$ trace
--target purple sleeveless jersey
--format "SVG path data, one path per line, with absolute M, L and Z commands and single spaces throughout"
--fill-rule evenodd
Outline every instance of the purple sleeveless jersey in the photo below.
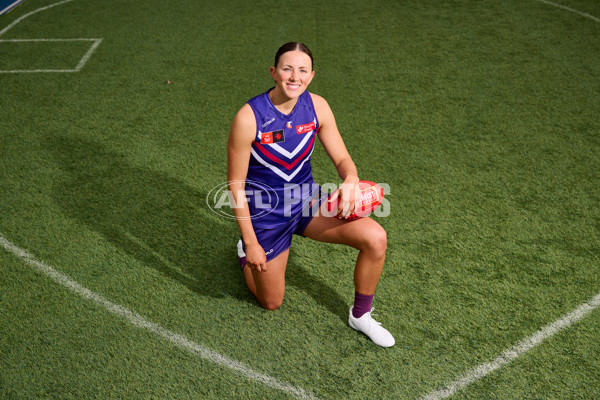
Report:
M 293 111 L 287 115 L 276 109 L 268 96 L 270 90 L 247 101 L 255 115 L 257 127 L 256 136 L 251 148 L 251 154 L 246 182 L 246 194 L 253 226 L 268 229 L 288 223 L 307 209 L 315 191 L 315 186 L 312 175 L 311 156 L 314 146 L 315 137 L 319 127 L 311 95 L 306 91 L 301 94 Z

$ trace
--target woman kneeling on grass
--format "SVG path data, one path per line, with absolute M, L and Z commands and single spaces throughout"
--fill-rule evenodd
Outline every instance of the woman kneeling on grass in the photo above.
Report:
M 320 96 L 308 92 L 307 88 L 314 76 L 312 53 L 303 43 L 289 42 L 280 47 L 276 53 L 274 65 L 269 69 L 276 86 L 249 100 L 238 112 L 233 121 L 228 141 L 228 186 L 236 205 L 234 211 L 241 234 L 238 251 L 247 286 L 265 309 L 274 310 L 282 305 L 285 287 L 285 272 L 293 234 L 324 242 L 349 245 L 359 250 L 354 271 L 355 299 L 349 313 L 349 326 L 364 333 L 380 346 L 390 347 L 396 344 L 393 336 L 371 317 L 373 296 L 384 264 L 387 241 L 386 232 L 377 222 L 367 217 L 351 221 L 347 219 L 354 211 L 360 199 L 358 172 L 345 146 L 328 103 Z M 313 181 L 310 159 L 314 145 L 315 135 L 319 138 L 343 182 L 328 201 L 339 200 L 337 212 L 342 219 L 326 215 L 319 208 L 327 198 Z M 259 198 L 246 195 L 251 193 L 259 193 Z M 271 204 L 272 208 L 265 212 L 265 204 Z

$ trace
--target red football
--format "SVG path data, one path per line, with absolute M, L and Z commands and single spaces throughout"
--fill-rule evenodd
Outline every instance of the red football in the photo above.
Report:
M 361 193 L 360 198 L 360 202 L 356 207 L 356 211 L 347 218 L 349 220 L 355 220 L 370 215 L 381 203 L 384 196 L 384 192 L 382 188 L 379 184 L 373 182 L 361 180 L 359 182 L 359 186 Z M 327 201 L 327 209 L 331 216 L 332 215 L 337 214 L 337 209 L 339 201 L 339 198 L 332 202 Z M 344 219 L 342 216 L 335 215 L 337 218 Z

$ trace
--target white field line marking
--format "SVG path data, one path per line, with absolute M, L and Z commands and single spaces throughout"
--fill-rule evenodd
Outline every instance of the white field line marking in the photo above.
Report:
M 256 371 L 242 363 L 220 354 L 193 341 L 184 336 L 168 330 L 159 325 L 147 320 L 142 316 L 124 307 L 112 302 L 104 297 L 90 290 L 48 265 L 38 260 L 26 251 L 14 245 L 0 234 L 0 245 L 57 283 L 69 289 L 82 297 L 111 312 L 123 318 L 136 327 L 147 330 L 169 341 L 173 344 L 205 360 L 234 371 L 240 375 L 269 387 L 295 396 L 301 399 L 317 399 L 314 395 L 305 390 Z
M 482 364 L 468 371 L 461 377 L 448 385 L 443 389 L 432 392 L 422 398 L 422 400 L 437 400 L 449 397 L 469 385 L 483 378 L 490 373 L 502 367 L 527 352 L 547 339 L 576 323 L 594 310 L 600 307 L 600 293 L 588 301 L 581 305 L 575 310 L 552 323 L 544 327 L 530 336 L 524 339 L 514 346 L 501 353 L 497 358 L 490 362 Z
M 595 21 L 600 23 L 600 19 L 596 17 L 586 13 L 577 10 L 560 4 L 555 3 L 545 0 L 535 0 L 558 8 L 559 8 L 572 12 L 591 19 Z
M 103 39 L 93 39 L 94 42 L 82 58 L 78 64 L 75 69 L 75 72 L 79 72 L 87 62 L 91 56 L 92 54 L 101 43 Z
M 59 2 L 37 9 L 22 16 L 17 19 L 0 31 L 0 36 L 1 36 L 23 20 L 34 14 L 51 8 L 59 5 L 73 1 L 74 0 L 64 0 Z
M 93 53 L 103 40 L 100 38 L 74 38 L 72 39 L 6 39 L 4 40 L 0 39 L 0 43 L 13 42 L 18 42 L 22 43 L 27 42 L 65 42 L 86 41 L 93 42 L 90 47 L 78 63 L 74 69 L 49 69 L 27 70 L 0 70 L 0 73 L 38 73 L 42 72 L 47 73 L 60 72 L 58 73 L 79 72 L 87 62 Z
M 84 55 L 77 65 L 74 69 L 49 69 L 27 70 L 0 70 L 0 73 L 62 73 L 79 72 L 87 62 L 93 53 L 103 40 L 101 39 L 14 39 L 5 41 L 21 42 L 32 41 L 69 41 L 86 40 L 94 42 Z M 34 10 L 20 17 L 0 31 L 0 37 L 23 20 L 36 13 L 73 1 L 74 0 L 65 0 Z
M 571 313 L 548 325 L 502 353 L 497 358 L 490 362 L 482 364 L 474 368 L 467 372 L 461 377 L 448 385 L 443 389 L 429 393 L 421 398 L 423 400 L 437 400 L 449 397 L 469 385 L 483 378 L 490 373 L 509 363 L 544 341 L 577 322 L 592 311 L 600 307 L 600 293 L 589 301 L 583 304 Z M 591 19 L 600 23 L 600 19 L 593 16 L 568 7 L 545 0 L 536 0 L 580 15 Z
M 514 346 L 506 350 L 494 360 L 488 363 L 482 364 L 470 370 L 461 377 L 448 385 L 443 389 L 429 393 L 421 398 L 423 400 L 437 400 L 449 397 L 469 385 L 483 378 L 490 373 L 509 363 L 530 350 L 534 347 L 568 327 L 579 321 L 592 311 L 600 307 L 600 293 L 589 301 L 583 304 L 575 310 L 551 324 L 538 331 L 531 336 L 526 338 Z M 591 19 L 600 23 L 600 19 L 593 16 L 568 7 L 545 0 L 536 0 L 580 15 Z
M 22 2 L 24 0 L 13 0 L 13 2 L 9 4 L 6 8 L 0 10 L 0 15 L 4 15 L 3 14 L 8 12 L 14 8 Z

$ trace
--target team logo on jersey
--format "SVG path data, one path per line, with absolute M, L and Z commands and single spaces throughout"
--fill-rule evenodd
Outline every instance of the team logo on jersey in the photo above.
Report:
M 260 143 L 263 144 L 271 144 L 275 143 L 282 142 L 285 140 L 284 135 L 284 131 L 282 130 L 279 130 L 275 131 L 262 133 Z
M 296 128 L 297 134 L 301 134 L 309 132 L 315 129 L 316 125 L 314 121 L 312 122 L 307 124 L 299 125 Z

